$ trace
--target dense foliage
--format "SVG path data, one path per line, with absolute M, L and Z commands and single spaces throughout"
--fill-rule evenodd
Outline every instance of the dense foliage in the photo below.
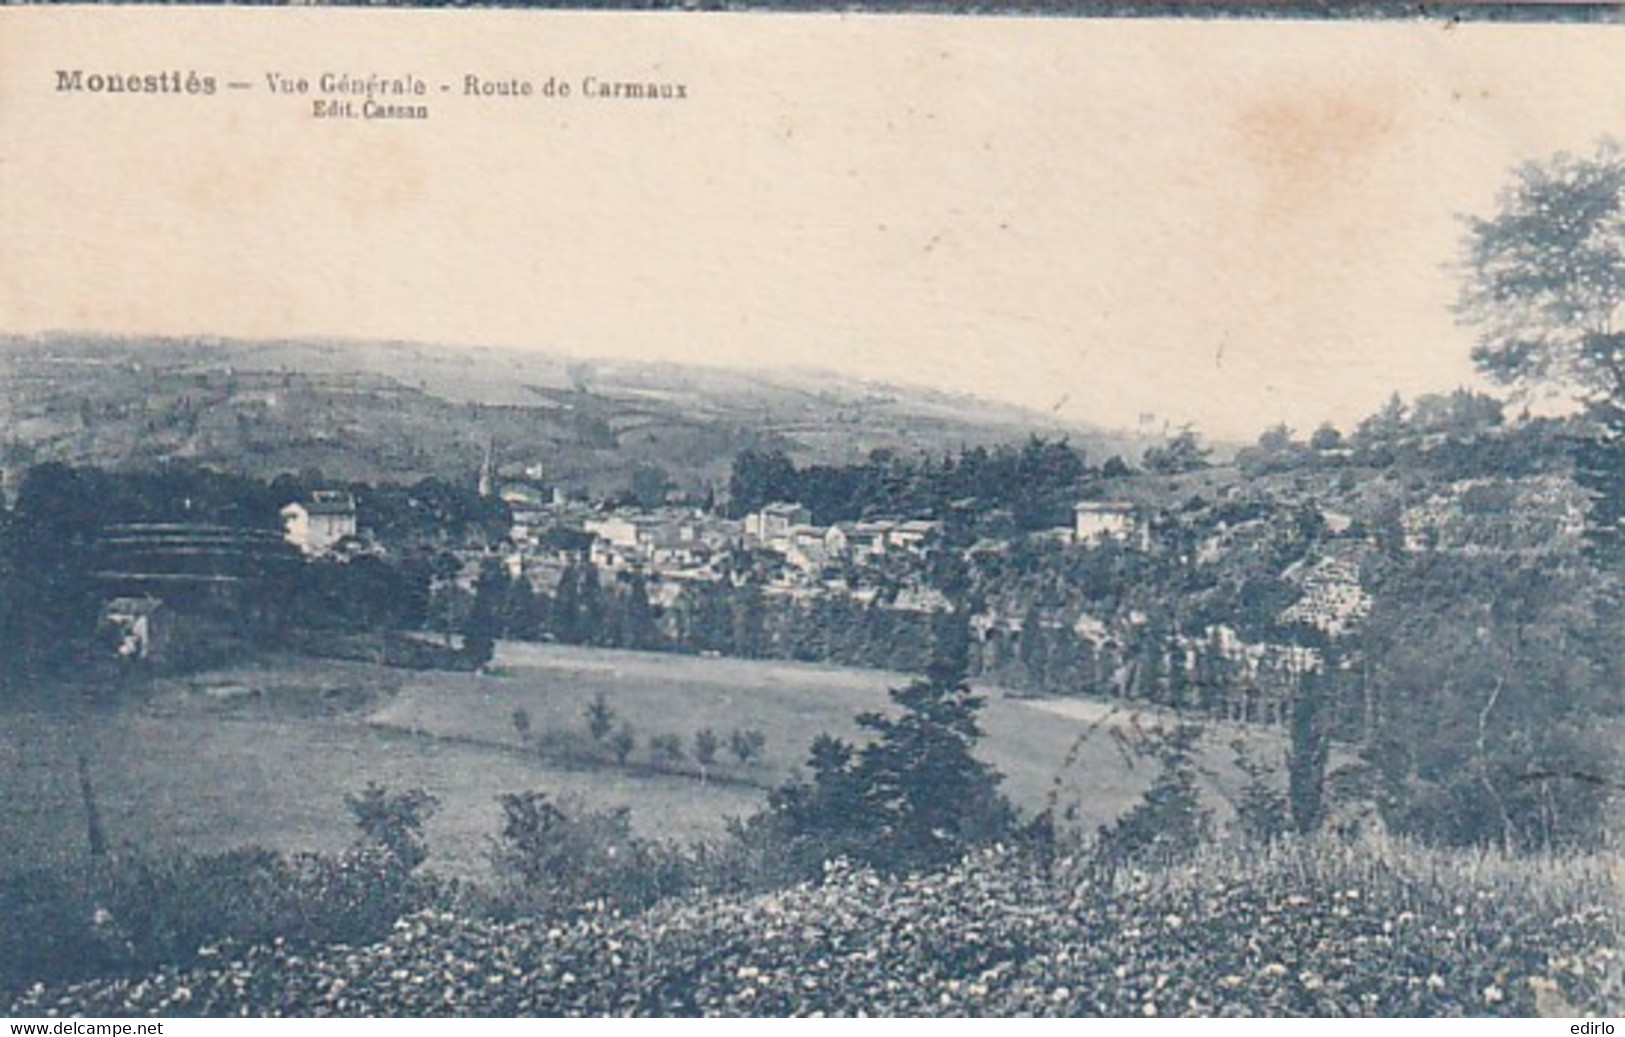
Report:
M 972 506 L 975 510 L 1007 509 L 1019 529 L 1037 529 L 1070 523 L 1072 506 L 1095 476 L 1081 453 L 1063 441 L 1048 441 L 1034 435 L 1020 446 L 975 447 L 941 458 L 904 456 L 890 451 L 876 451 L 864 462 L 852 465 L 797 465 L 781 451 L 743 451 L 735 461 L 729 483 L 730 510 L 739 517 L 775 501 L 795 501 L 809 508 L 816 523 L 825 524 L 877 515 L 927 517 L 946 517 L 958 507 Z
M 138 973 L 162 967 L 187 967 L 207 957 L 273 943 L 292 949 L 309 950 L 336 944 L 361 944 L 383 939 L 399 916 L 433 906 L 462 907 L 462 891 L 418 870 L 423 859 L 422 822 L 433 809 L 433 800 L 418 790 L 396 794 L 375 785 L 348 800 L 360 834 L 354 847 L 340 854 L 283 855 L 255 847 L 214 854 L 157 855 L 130 848 L 0 878 L 0 912 L 8 921 L 0 930 L 0 993 L 14 992 L 43 977 L 63 981 Z
M 499 796 L 504 824 L 490 856 L 501 886 L 501 911 L 510 914 L 568 917 L 608 905 L 623 912 L 638 911 L 697 882 L 695 860 L 677 848 L 634 834 L 628 809 L 594 812 L 574 805 L 554 803 L 544 792 L 526 792 Z
M 1621 965 L 1606 876 L 1578 861 L 1532 877 L 1495 860 L 1443 857 L 1396 845 L 1384 850 L 1295 845 L 1234 856 L 1212 854 L 1186 868 L 1102 882 L 1062 863 L 1046 872 L 1010 852 L 991 852 L 942 871 L 895 879 L 837 866 L 816 882 L 752 897 L 682 897 L 633 917 L 591 913 L 574 921 L 479 922 L 441 911 L 405 916 L 380 944 L 307 953 L 286 945 L 266 946 L 132 979 L 32 990 L 10 1005 L 8 1014 L 445 1016 L 450 1015 L 850 1015 L 1127 1016 L 1244 1015 L 1384 1016 L 1610 1014 L 1619 1011 Z
M 1617 584 L 1569 564 L 1509 564 L 1504 560 L 1433 556 L 1389 572 L 1363 634 L 1375 722 L 1362 751 L 1381 779 L 1379 792 L 1391 827 L 1445 843 L 1493 842 L 1510 849 L 1594 843 L 1603 833 L 1603 814 L 1619 765 L 1616 737 L 1625 660 L 1619 650 L 1620 604 Z

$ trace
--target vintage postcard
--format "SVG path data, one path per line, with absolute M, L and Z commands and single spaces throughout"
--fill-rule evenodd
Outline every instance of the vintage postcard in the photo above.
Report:
M 1608 1034 L 1625 1001 L 1620 942 L 1625 524 L 1625 33 L 1608 10 L 1485 5 L 1440 13 L 965 14 L 18 7 L 0 10 L 0 1010 L 11 1017 L 88 1016 L 1557 1016 Z

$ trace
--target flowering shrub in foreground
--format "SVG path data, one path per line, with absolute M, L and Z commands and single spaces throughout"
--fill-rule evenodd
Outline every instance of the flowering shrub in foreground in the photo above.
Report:
M 1406 849 L 1357 850 L 1301 846 L 1249 857 L 1212 855 L 1179 871 L 1100 878 L 1062 862 L 1046 875 L 1006 850 L 980 854 L 946 871 L 896 880 L 834 865 L 823 882 L 752 897 L 684 897 L 630 918 L 593 914 L 568 924 L 475 922 L 437 911 L 408 916 L 379 944 L 304 955 L 274 945 L 192 969 L 52 990 L 37 988 L 10 1006 L 11 1015 L 89 1014 L 304 1015 L 1104 1015 L 1528 1015 L 1539 1009 L 1603 1014 L 1619 1011 L 1620 963 L 1608 876 L 1582 861 L 1532 876 L 1516 862 L 1473 862 Z

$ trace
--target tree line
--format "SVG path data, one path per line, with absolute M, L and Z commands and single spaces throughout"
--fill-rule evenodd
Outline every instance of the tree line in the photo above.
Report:
M 783 451 L 745 450 L 736 457 L 729 477 L 729 514 L 737 519 L 775 501 L 797 502 L 808 508 L 815 523 L 825 525 L 871 517 L 945 518 L 959 506 L 980 510 L 1007 509 L 1019 529 L 1030 530 L 1071 524 L 1073 505 L 1101 473 L 1088 465 L 1085 454 L 1064 440 L 1050 440 L 1034 435 L 1019 445 L 975 446 L 939 457 L 876 450 L 861 462 L 845 465 L 816 464 L 798 465 Z

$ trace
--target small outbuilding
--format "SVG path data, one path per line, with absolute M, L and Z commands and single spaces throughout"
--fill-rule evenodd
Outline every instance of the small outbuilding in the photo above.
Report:
M 99 629 L 104 636 L 103 643 L 110 646 L 114 659 L 123 662 L 159 665 L 169 658 L 172 635 L 171 614 L 159 597 L 114 597 L 104 604 L 99 621 Z

